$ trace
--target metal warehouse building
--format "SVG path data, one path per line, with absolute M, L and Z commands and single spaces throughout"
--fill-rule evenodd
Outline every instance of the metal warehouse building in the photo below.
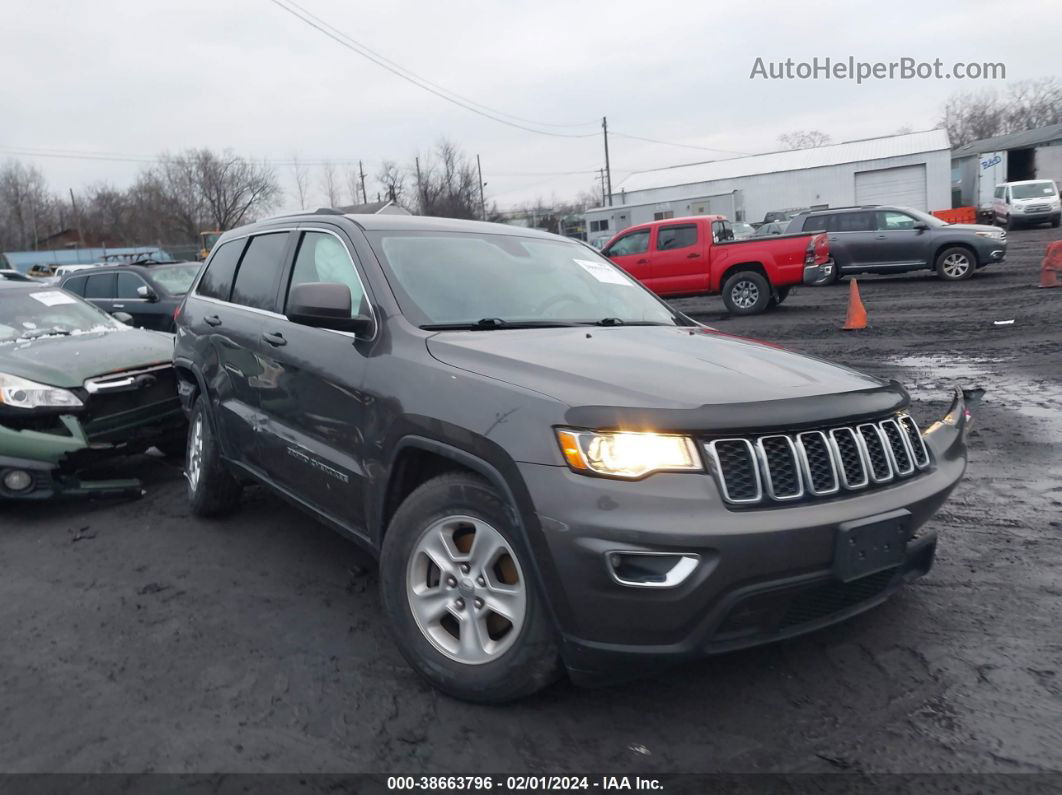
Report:
M 1050 179 L 1062 186 L 1062 124 L 1002 135 L 969 143 L 954 150 L 952 165 L 953 194 L 955 206 L 991 207 L 993 188 L 1000 183 L 1033 179 Z
M 951 151 L 946 131 L 942 129 L 855 141 L 808 149 L 785 151 L 636 172 L 624 180 L 613 194 L 613 206 L 591 209 L 585 214 L 590 239 L 648 221 L 698 214 L 723 214 L 732 220 L 760 221 L 768 211 L 799 207 L 817 207 L 888 203 L 930 210 L 950 208 Z

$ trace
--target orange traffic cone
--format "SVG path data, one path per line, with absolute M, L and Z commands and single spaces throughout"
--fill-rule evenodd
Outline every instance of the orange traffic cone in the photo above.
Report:
M 850 283 L 849 301 L 848 304 L 846 321 L 843 330 L 858 330 L 867 328 L 867 313 L 860 296 L 857 281 L 854 277 Z
M 1062 271 L 1062 241 L 1056 241 L 1048 244 L 1042 266 L 1041 277 L 1039 286 L 1043 288 L 1056 287 L 1062 286 L 1062 282 L 1060 282 L 1058 276 Z

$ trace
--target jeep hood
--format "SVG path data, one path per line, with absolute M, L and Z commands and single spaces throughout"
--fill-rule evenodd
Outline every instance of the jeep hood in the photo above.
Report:
M 173 354 L 173 336 L 166 333 L 130 328 L 81 333 L 68 336 L 54 336 L 28 340 L 19 340 L 0 344 L 0 372 L 11 374 L 53 386 L 67 388 L 80 387 L 86 379 L 103 374 L 171 361 Z
M 840 366 L 771 345 L 702 328 L 646 327 L 581 327 L 575 328 L 442 332 L 427 339 L 430 353 L 441 362 L 550 396 L 569 407 L 565 422 L 581 427 L 728 428 L 769 426 L 778 422 L 793 426 L 873 416 L 907 405 L 908 397 L 900 387 Z

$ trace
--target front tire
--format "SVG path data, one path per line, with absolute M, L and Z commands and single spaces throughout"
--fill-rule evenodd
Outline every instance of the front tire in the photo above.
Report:
M 428 480 L 409 495 L 394 514 L 383 541 L 380 568 L 381 599 L 399 649 L 412 668 L 440 690 L 461 700 L 497 704 L 527 696 L 553 683 L 561 672 L 553 628 L 534 580 L 531 563 L 511 519 L 507 504 L 489 484 L 471 473 L 453 472 Z
M 185 471 L 190 505 L 193 514 L 202 517 L 218 516 L 233 510 L 239 503 L 242 487 L 229 471 L 221 457 L 209 420 L 205 398 L 201 396 L 196 399 L 190 419 Z
M 1062 223 L 1062 215 L 1052 217 L 1050 224 L 1052 228 L 1059 228 Z
M 771 299 L 771 289 L 766 277 L 754 271 L 742 271 L 732 275 L 725 281 L 722 291 L 723 302 L 730 313 L 734 315 L 750 315 L 762 313 L 769 307 Z
M 939 277 L 946 281 L 959 281 L 971 278 L 976 268 L 976 262 L 975 255 L 968 249 L 961 247 L 952 247 L 944 250 L 938 255 L 936 262 L 936 271 Z

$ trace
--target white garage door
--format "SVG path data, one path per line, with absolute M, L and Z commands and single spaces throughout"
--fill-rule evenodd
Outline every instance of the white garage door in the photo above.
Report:
M 855 195 L 857 205 L 876 204 L 893 204 L 923 210 L 927 210 L 926 169 L 924 164 L 859 172 L 855 173 Z

